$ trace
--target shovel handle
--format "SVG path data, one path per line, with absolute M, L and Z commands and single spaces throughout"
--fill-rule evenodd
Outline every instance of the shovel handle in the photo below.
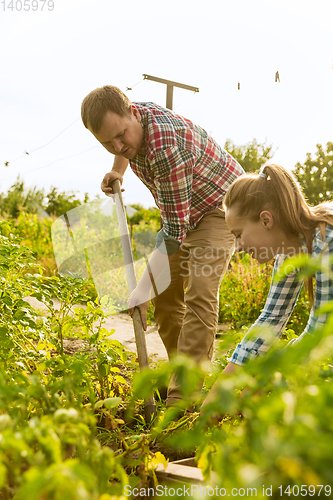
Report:
M 112 183 L 113 192 L 116 196 L 116 206 L 120 231 L 125 262 L 127 263 L 126 268 L 126 273 L 129 291 L 132 292 L 136 286 L 136 279 L 134 267 L 133 257 L 124 204 L 122 199 L 121 186 L 119 179 L 115 179 Z M 146 340 L 139 308 L 135 306 L 132 318 L 134 327 L 135 337 L 140 371 L 145 368 L 149 368 L 149 364 Z M 145 400 L 145 419 L 146 423 L 151 423 L 156 414 L 156 408 L 153 395 Z
M 112 183 L 113 194 L 115 195 L 115 202 L 120 232 L 122 248 L 123 252 L 124 259 L 126 266 L 126 275 L 129 293 L 131 293 L 135 289 L 137 284 L 136 281 L 133 256 L 131 245 L 131 240 L 128 228 L 125 209 L 123 202 L 121 188 L 121 184 L 119 179 L 115 179 Z
M 119 179 L 114 179 L 116 180 L 113 180 L 111 185 L 113 192 L 113 194 L 118 194 L 120 199 L 121 205 L 123 209 L 123 210 L 125 214 L 125 208 L 123 202 L 121 188 L 121 184 Z

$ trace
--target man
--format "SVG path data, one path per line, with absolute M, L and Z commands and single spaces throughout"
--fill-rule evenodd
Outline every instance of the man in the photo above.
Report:
M 197 362 L 211 359 L 218 316 L 218 294 L 221 281 L 234 249 L 234 238 L 227 228 L 221 206 L 223 197 L 233 180 L 244 173 L 240 165 L 200 127 L 169 110 L 152 103 L 133 103 L 116 87 L 106 86 L 92 91 L 82 102 L 82 119 L 84 124 L 107 150 L 115 156 L 113 168 L 103 179 L 101 187 L 106 194 L 112 193 L 111 182 L 118 178 L 122 184 L 124 174 L 129 163 L 134 172 L 150 190 L 161 212 L 162 228 L 157 236 L 156 247 L 149 262 L 153 275 L 146 270 L 129 300 L 129 310 L 139 306 L 145 330 L 147 325 L 146 314 L 148 308 L 152 280 L 163 280 L 163 267 L 165 268 L 165 252 L 170 269 L 171 282 L 167 289 L 155 297 L 153 301 L 158 330 L 169 357 L 178 352 L 189 355 Z M 166 405 L 176 404 L 182 397 L 176 378 L 172 377 L 168 389 Z

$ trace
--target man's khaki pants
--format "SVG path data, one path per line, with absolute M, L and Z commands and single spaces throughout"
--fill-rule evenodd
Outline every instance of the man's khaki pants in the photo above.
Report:
M 195 229 L 188 232 L 179 251 L 175 254 L 170 262 L 171 283 L 165 291 L 153 299 L 156 320 L 158 325 L 158 331 L 167 351 L 169 358 L 176 353 L 186 354 L 198 363 L 212 358 L 214 340 L 216 332 L 218 319 L 218 296 L 220 284 L 234 250 L 235 242 L 234 237 L 227 228 L 223 211 L 218 207 L 204 216 L 199 222 Z M 180 400 L 182 396 L 175 377 L 172 377 L 168 390 L 166 404 L 170 405 Z

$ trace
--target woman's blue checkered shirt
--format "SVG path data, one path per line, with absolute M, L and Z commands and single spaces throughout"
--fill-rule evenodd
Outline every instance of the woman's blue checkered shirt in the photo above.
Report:
M 278 269 L 287 257 L 281 254 L 277 256 L 272 275 L 272 281 L 267 299 L 263 310 L 256 322 L 254 323 L 240 344 L 238 344 L 230 359 L 231 362 L 242 365 L 248 360 L 266 352 L 276 340 L 280 338 L 284 330 L 294 308 L 304 282 L 297 279 L 297 271 L 288 275 L 287 277 L 280 281 L 275 282 L 274 277 Z M 307 334 L 312 333 L 318 328 L 324 325 L 327 319 L 327 315 L 317 315 L 316 311 L 328 302 L 333 300 L 333 284 L 324 270 L 320 270 L 315 275 L 315 281 L 314 304 L 306 328 L 297 341 Z M 327 224 L 326 229 L 326 242 L 322 240 L 319 228 L 314 231 L 312 257 L 322 254 L 323 269 L 328 265 L 329 259 L 333 253 L 333 226 Z M 275 334 L 272 336 L 267 335 L 267 331 L 260 333 L 259 326 L 270 327 Z M 258 334 L 255 333 L 258 328 Z

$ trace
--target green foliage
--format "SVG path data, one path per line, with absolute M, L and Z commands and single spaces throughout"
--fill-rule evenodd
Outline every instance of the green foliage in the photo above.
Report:
M 0 448 L 0 494 L 5 498 L 40 499 L 44 498 L 99 499 L 102 494 L 120 493 L 128 478 L 120 461 L 116 459 L 113 451 L 100 445 L 96 439 L 97 423 L 106 416 L 112 421 L 112 412 L 130 392 L 129 382 L 121 375 L 119 366 L 128 366 L 133 369 L 133 357 L 117 342 L 110 339 L 111 334 L 103 326 L 105 316 L 102 310 L 89 300 L 86 291 L 87 281 L 70 278 L 45 277 L 41 274 L 30 274 L 36 265 L 33 260 L 31 251 L 11 232 L 9 222 L 1 222 L 0 226 L 3 233 L 0 237 Z M 86 343 L 87 347 L 72 356 L 64 354 L 64 335 L 72 335 Z M 28 295 L 35 297 L 45 304 L 49 314 L 42 317 L 23 299 Z M 88 304 L 74 309 L 72 305 L 84 302 Z M 59 307 L 55 307 L 55 299 L 59 300 Z
M 74 208 L 82 204 L 80 200 L 76 198 L 74 193 L 58 192 L 58 189 L 55 187 L 51 187 L 51 191 L 46 195 L 48 201 L 45 205 L 45 210 L 49 215 L 60 216 L 65 213 Z M 87 203 L 89 200 L 86 192 L 84 199 L 84 203 Z
M 44 269 L 44 274 L 51 276 L 57 274 L 57 268 L 55 260 L 51 238 L 51 227 L 54 220 L 52 217 L 48 217 L 42 218 L 35 214 L 23 211 L 19 213 L 18 217 L 13 221 L 11 223 L 11 230 L 15 235 L 21 239 L 20 244 L 29 247 L 32 251 L 37 263 L 41 265 Z
M 155 245 L 157 232 L 161 229 L 161 220 L 160 211 L 155 207 L 151 207 L 148 209 L 143 208 L 140 204 L 136 204 L 130 206 L 137 211 L 131 217 L 127 216 L 128 223 L 130 228 L 130 233 L 132 241 L 133 251 L 136 259 L 139 259 L 143 256 L 147 256 L 147 245 L 151 247 L 150 251 L 152 251 Z
M 6 215 L 14 219 L 17 217 L 22 210 L 32 213 L 39 213 L 41 209 L 44 198 L 44 190 L 38 190 L 36 187 L 26 190 L 24 182 L 18 177 L 15 183 L 11 186 L 6 195 L 2 193 L 0 195 L 0 213 L 2 216 Z
M 272 349 L 267 355 L 257 359 L 232 376 L 221 379 L 217 389 L 216 401 L 210 404 L 204 417 L 193 430 L 191 438 L 197 442 L 199 463 L 208 479 L 211 470 L 215 470 L 217 486 L 230 490 L 234 487 L 243 488 L 257 488 L 257 498 L 266 498 L 263 494 L 263 485 L 272 486 L 273 498 L 279 498 L 279 486 L 284 490 L 290 485 L 332 485 L 332 455 L 330 451 L 332 440 L 332 371 L 327 363 L 332 355 L 332 320 L 322 332 L 313 336 L 309 336 L 297 345 L 285 349 L 282 342 L 280 348 Z M 205 433 L 201 432 L 207 420 L 216 411 L 229 416 Z M 239 397 L 239 388 L 246 388 L 243 397 Z M 178 446 L 183 444 L 178 436 Z M 184 440 L 190 439 L 188 434 Z
M 333 199 L 333 142 L 328 142 L 325 149 L 321 144 L 317 144 L 317 150 L 314 159 L 310 153 L 307 153 L 307 158 L 304 164 L 297 163 L 294 170 L 294 173 L 301 186 L 303 192 L 307 199 L 309 204 L 316 205 L 324 201 L 331 200 Z
M 175 452 L 196 457 L 208 484 L 227 489 L 227 494 L 234 488 L 257 488 L 256 498 L 263 498 L 263 485 L 273 488 L 272 498 L 284 498 L 278 489 L 296 485 L 332 485 L 333 398 L 332 341 L 333 317 L 323 330 L 285 348 L 288 341 L 304 329 L 308 313 L 305 295 L 301 295 L 285 334 L 276 347 L 230 376 L 222 378 L 217 384 L 217 396 L 200 417 L 198 413 L 178 415 L 192 405 L 197 408 L 202 399 L 200 383 L 205 376 L 206 391 L 211 387 L 246 328 L 222 336 L 218 355 L 214 361 L 214 370 L 182 357 L 176 357 L 152 370 L 139 373 L 135 357 L 121 346 L 104 327 L 105 314 L 93 295 L 91 279 L 46 275 L 39 262 L 48 260 L 51 253 L 50 233 L 51 217 L 43 223 L 35 214 L 23 212 L 16 221 L 0 221 L 0 498 L 24 500 L 114 500 L 124 495 L 124 485 L 144 488 L 158 483 L 153 468 L 166 461 L 160 451 Z M 240 254 L 233 258 L 220 290 L 220 322 L 230 322 L 235 329 L 251 323 L 259 316 L 269 289 L 271 265 L 258 266 L 249 256 Z M 171 376 L 177 376 L 185 400 L 176 408 L 166 409 L 162 403 L 157 403 L 157 419 L 147 427 L 143 417 L 143 398 L 169 382 Z M 304 277 L 318 268 L 318 261 L 308 258 L 294 262 Z M 29 294 L 45 304 L 46 314 L 39 313 L 23 299 Z M 143 218 L 132 226 L 139 235 L 141 226 L 153 232 L 159 224 Z M 74 338 L 81 342 L 81 348 L 70 355 L 65 345 Z M 210 420 L 216 412 L 222 416 L 221 423 Z M 325 307 L 325 312 L 333 312 L 332 304 Z M 141 252 L 138 238 L 136 251 Z
M 233 327 L 238 328 L 245 324 L 255 321 L 259 315 L 264 305 L 268 292 L 270 284 L 270 278 L 272 271 L 272 264 L 259 265 L 252 257 L 245 253 L 235 254 L 223 279 L 219 294 L 219 323 L 232 323 Z
M 297 485 L 332 484 L 332 371 L 329 364 L 333 347 L 331 335 L 333 324 L 332 319 L 322 332 L 297 345 L 284 349 L 286 341 L 280 340 L 281 348 L 271 349 L 267 355 L 251 363 L 231 377 L 222 379 L 217 386 L 217 398 L 200 418 L 197 413 L 179 418 L 177 414 L 200 397 L 200 382 L 208 371 L 206 366 L 198 367 L 193 361 L 178 357 L 154 370 L 135 374 L 133 384 L 129 384 L 119 370 L 126 364 L 130 373 L 137 370 L 134 360 L 110 335 L 103 327 L 104 312 L 87 297 L 87 280 L 70 278 L 47 277 L 29 272 L 36 266 L 31 253 L 11 231 L 9 222 L 1 222 L 0 256 L 1 260 L 0 364 L 0 492 L 4 498 L 40 500 L 44 499 L 109 500 L 122 494 L 126 485 L 145 487 L 155 480 L 154 467 L 165 459 L 161 453 L 152 451 L 156 445 L 195 455 L 207 481 L 221 488 L 257 488 L 257 498 L 263 498 L 261 485 L 272 486 L 275 499 L 279 497 L 279 486 Z M 181 407 L 166 410 L 159 407 L 157 418 L 148 431 L 142 417 L 142 399 L 160 386 L 167 384 L 174 372 L 181 385 L 184 398 Z M 249 267 L 251 260 L 239 258 L 233 262 L 233 280 L 236 273 L 235 266 L 244 266 L 237 271 L 245 283 L 247 275 L 259 280 L 253 294 L 259 294 L 260 280 L 267 280 L 268 266 L 260 276 L 261 268 Z M 230 351 L 239 340 L 239 335 L 221 339 L 221 358 L 215 361 L 216 370 L 225 365 Z M 65 354 L 64 336 L 81 338 L 87 347 L 71 356 Z M 48 314 L 42 317 L 22 299 L 29 293 L 47 306 Z M 222 423 L 207 426 L 208 420 L 216 411 L 223 415 Z M 125 406 L 128 412 L 127 423 L 122 419 Z M 242 388 L 248 389 L 241 398 L 238 390 Z M 59 300 L 59 308 L 55 307 L 54 298 Z M 209 474 L 215 472 L 213 483 Z
M 153 226 L 155 230 L 159 230 L 161 221 L 160 212 L 157 207 L 152 207 L 145 209 L 142 205 L 138 204 L 134 204 L 130 206 L 137 211 L 130 217 L 129 215 L 127 218 L 131 226 L 138 226 L 142 227 L 143 225 L 148 226 Z
M 320 485 L 326 485 L 325 496 L 330 498 L 333 478 L 332 469 L 333 464 L 331 450 L 333 435 L 332 418 L 333 382 L 333 372 L 330 364 L 333 347 L 332 331 L 333 323 L 332 317 L 324 329 L 315 336 L 308 335 L 302 342 L 286 347 L 286 340 L 281 340 L 279 346 L 271 350 L 265 355 L 251 362 L 231 376 L 222 378 L 217 382 L 215 399 L 208 405 L 200 418 L 196 415 L 175 419 L 175 411 L 161 412 L 151 431 L 151 438 L 160 442 L 172 449 L 195 455 L 206 481 L 206 486 L 211 486 L 209 497 L 217 499 L 222 488 L 226 490 L 225 497 L 236 489 L 256 488 L 256 498 L 288 498 L 288 485 L 302 488 L 312 496 L 320 490 Z M 200 373 L 190 360 L 175 358 L 172 369 L 183 376 L 185 408 L 190 402 L 187 390 L 195 392 Z M 151 389 L 169 380 L 168 365 L 162 365 L 152 373 L 146 372 L 135 378 L 134 391 L 138 394 L 148 394 Z M 222 418 L 220 422 L 211 419 L 217 412 Z
M 58 188 L 52 187 L 49 193 L 45 195 L 45 190 L 34 187 L 27 189 L 23 181 L 18 177 L 16 181 L 11 187 L 6 194 L 0 193 L 0 215 L 8 218 L 16 219 L 21 212 L 36 214 L 43 217 L 50 215 L 60 216 L 70 210 L 82 204 L 82 202 L 76 197 L 74 193 L 58 192 Z M 89 199 L 86 193 L 83 203 L 86 203 Z
M 0 486 L 6 498 L 11 498 L 14 493 L 16 498 L 24 500 L 29 499 L 33 500 L 47 498 L 61 500 L 66 499 L 70 500 L 99 499 L 101 494 L 120 492 L 128 481 L 124 470 L 116 459 L 112 450 L 101 446 L 94 436 L 96 422 L 93 412 L 71 407 L 48 411 L 39 416 L 34 415 L 25 421 L 19 416 L 10 416 L 11 410 L 0 417 L 1 433 L 2 438 L 0 444 L 0 459 L 4 472 L 3 481 Z M 30 380 L 21 376 L 20 380 L 16 381 L 15 390 L 19 387 L 28 395 L 30 386 Z M 118 478 L 119 484 L 109 484 L 112 478 Z M 8 386 L 1 383 L 2 387 L 8 391 Z M 24 403 L 29 404 L 29 397 Z
M 223 148 L 228 151 L 240 164 L 246 172 L 258 172 L 260 169 L 267 161 L 273 157 L 273 145 L 266 145 L 266 143 L 259 144 L 256 139 L 254 139 L 246 145 L 240 146 L 235 145 L 230 139 L 227 139 Z

